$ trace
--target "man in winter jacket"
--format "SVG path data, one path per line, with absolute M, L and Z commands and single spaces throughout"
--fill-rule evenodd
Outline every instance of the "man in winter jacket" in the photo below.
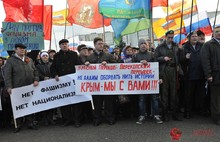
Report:
M 33 62 L 29 57 L 25 56 L 26 48 L 26 46 L 22 44 L 15 44 L 15 54 L 10 57 L 7 61 L 4 69 L 5 77 L 5 86 L 7 90 L 8 93 L 11 94 L 11 90 L 14 88 L 16 88 L 32 84 L 37 87 L 39 79 L 37 70 L 36 69 Z M 27 121 L 28 127 L 28 128 L 32 129 L 36 129 L 36 125 L 33 122 L 33 116 L 31 115 L 25 117 Z M 19 132 L 23 123 L 23 118 L 19 118 L 15 120 L 17 121 L 17 127 L 14 132 Z
M 211 115 L 213 119 L 217 125 L 220 125 L 220 94 L 219 96 L 220 88 L 220 26 L 218 26 L 213 29 L 213 38 L 209 41 L 204 44 L 201 51 L 202 59 L 201 57 L 204 73 L 206 78 L 210 85 L 211 97 Z

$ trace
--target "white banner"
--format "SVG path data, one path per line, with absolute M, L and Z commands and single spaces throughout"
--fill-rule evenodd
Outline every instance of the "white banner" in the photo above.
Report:
M 88 66 L 83 65 L 79 66 L 76 67 L 77 71 L 76 76 L 77 74 L 76 81 L 76 94 L 80 94 L 103 95 L 111 95 L 116 94 L 114 95 L 125 94 L 158 94 L 159 92 L 159 74 L 158 63 L 156 62 L 152 62 L 147 65 L 143 65 L 139 63 L 129 63 L 107 64 L 106 66 L 99 64 L 92 64 Z
M 59 81 L 54 80 L 56 79 L 52 79 L 45 81 L 39 82 L 39 84 L 36 88 L 32 85 L 34 84 L 18 88 L 12 89 L 11 99 L 13 111 L 14 118 L 18 118 L 27 115 L 49 109 L 76 103 L 88 101 L 91 101 L 91 96 L 89 95 L 75 95 L 75 74 L 71 74 L 62 77 L 61 76 Z

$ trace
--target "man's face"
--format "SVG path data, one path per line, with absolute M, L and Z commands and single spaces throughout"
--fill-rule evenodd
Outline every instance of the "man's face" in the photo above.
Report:
M 89 50 L 88 53 L 90 56 L 93 52 L 93 50 Z
M 103 46 L 104 44 L 102 40 L 98 40 L 95 44 L 96 45 L 94 45 L 96 50 L 99 52 L 103 51 Z
M 50 52 L 49 55 L 50 58 L 53 59 L 55 54 L 55 52 Z
M 146 42 L 144 42 L 140 44 L 139 50 L 143 52 L 146 52 L 144 51 L 149 50 L 149 44 Z
M 133 54 L 137 54 L 138 52 L 138 50 L 134 48 L 132 50 Z
M 3 61 L 0 57 L 0 66 L 4 65 L 3 64 Z
M 166 40 L 168 44 L 172 43 L 173 42 L 174 34 L 169 34 L 166 36 Z
M 26 51 L 24 48 L 18 47 L 15 49 L 15 53 L 19 56 L 21 56 L 21 57 L 25 55 L 25 51 Z
M 205 43 L 205 36 L 204 35 L 200 35 L 199 37 L 198 35 L 198 42 Z
M 147 39 L 147 43 L 148 43 L 150 47 L 151 45 L 152 44 L 150 39 Z
M 108 53 L 109 53 L 109 48 L 106 46 L 103 47 L 103 52 Z
M 213 37 L 219 40 L 220 40 L 220 26 L 219 28 L 215 28 L 213 31 Z
M 195 33 L 193 33 L 190 38 L 190 43 L 192 44 L 196 44 L 196 43 L 198 40 L 198 35 Z
M 60 46 L 61 50 L 66 51 L 70 50 L 69 49 L 69 43 L 67 42 L 63 43 L 62 43 L 58 46 Z
M 119 55 L 120 53 L 120 49 L 119 48 L 115 48 L 114 51 L 115 55 Z
M 80 56 L 86 56 L 84 57 L 89 56 L 89 54 L 88 49 L 83 49 L 79 52 Z

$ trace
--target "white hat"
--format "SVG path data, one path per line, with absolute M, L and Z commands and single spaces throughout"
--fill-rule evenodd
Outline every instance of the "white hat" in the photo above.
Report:
M 49 56 L 50 55 L 46 52 L 42 52 L 40 55 L 41 58 L 45 55 Z

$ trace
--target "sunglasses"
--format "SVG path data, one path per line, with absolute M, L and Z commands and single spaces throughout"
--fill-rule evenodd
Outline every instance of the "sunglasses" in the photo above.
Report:
M 171 37 L 168 36 L 167 38 L 169 39 L 173 39 L 174 37 L 173 36 Z

